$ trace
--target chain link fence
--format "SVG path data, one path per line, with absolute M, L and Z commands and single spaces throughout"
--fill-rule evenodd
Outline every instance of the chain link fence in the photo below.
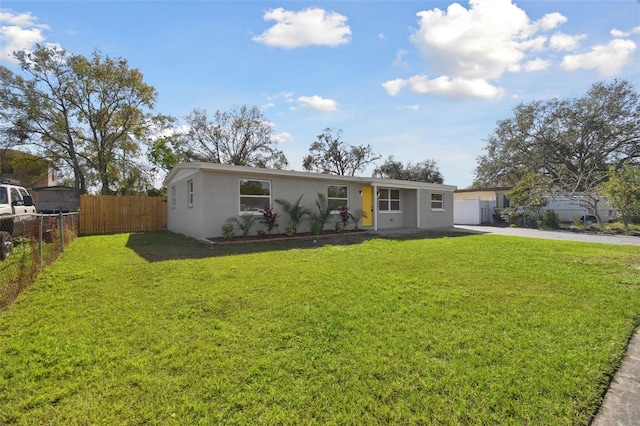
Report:
M 63 250 L 65 246 L 77 238 L 79 230 L 79 213 L 42 214 L 25 216 L 12 216 L 10 221 L 6 216 L 2 217 L 2 224 L 12 223 L 11 229 L 5 225 L 0 231 L 0 308 L 7 306 L 17 297 L 22 290 L 33 283 L 37 274 L 44 266 L 53 262 Z

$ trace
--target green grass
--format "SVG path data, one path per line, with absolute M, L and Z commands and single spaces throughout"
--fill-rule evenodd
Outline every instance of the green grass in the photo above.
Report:
M 0 424 L 546 424 L 587 424 L 597 409 L 634 329 L 640 324 L 640 248 L 479 235 L 420 239 L 374 239 L 344 246 L 308 241 L 257 244 L 211 248 L 168 233 L 80 237 L 11 305 L 0 312 Z

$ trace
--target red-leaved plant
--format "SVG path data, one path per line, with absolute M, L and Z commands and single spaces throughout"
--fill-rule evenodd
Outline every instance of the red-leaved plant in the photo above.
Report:
M 341 230 L 345 230 L 346 229 L 349 222 L 351 221 L 352 217 L 351 213 L 348 211 L 348 207 L 344 206 L 341 206 L 338 210 L 339 216 L 339 220 L 341 223 Z
M 272 206 L 268 204 L 265 204 L 264 208 L 260 211 L 264 217 L 259 221 L 266 226 L 268 233 L 272 233 L 273 229 L 278 227 L 277 221 L 279 214 L 274 211 Z

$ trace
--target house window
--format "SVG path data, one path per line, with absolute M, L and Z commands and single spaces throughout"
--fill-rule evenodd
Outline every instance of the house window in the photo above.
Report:
M 187 203 L 188 207 L 192 207 L 193 206 L 194 198 L 194 187 L 193 180 L 189 180 L 187 183 L 187 192 L 188 196 Z
M 176 188 L 177 187 L 173 186 L 171 188 L 171 207 L 174 208 L 176 207 Z
M 271 181 L 251 180 L 244 180 L 240 180 L 240 213 L 248 213 L 253 212 L 257 213 L 267 205 L 271 205 Z
M 348 207 L 348 186 L 329 186 L 327 192 L 327 200 L 330 207 L 332 211 L 338 211 L 342 207 Z
M 378 191 L 378 208 L 380 212 L 393 211 L 397 212 L 400 211 L 400 190 L 394 189 L 380 188 Z
M 434 210 L 444 210 L 444 197 L 443 193 L 432 193 L 431 196 L 431 209 Z

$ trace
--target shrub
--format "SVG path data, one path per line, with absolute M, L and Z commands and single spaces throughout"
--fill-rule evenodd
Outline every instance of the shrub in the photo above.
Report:
M 325 195 L 321 193 L 317 193 L 317 200 L 314 202 L 319 212 L 315 213 L 311 213 L 311 228 L 313 234 L 318 235 L 322 233 L 325 225 L 328 221 L 331 214 L 331 208 Z
M 366 213 L 363 210 L 359 209 L 355 209 L 351 214 L 352 222 L 353 220 L 354 231 L 358 231 L 359 229 L 358 223 L 362 218 L 366 218 L 367 217 Z
M 264 208 L 260 211 L 263 216 L 260 222 L 265 225 L 269 234 L 271 234 L 274 229 L 278 227 L 278 223 L 277 220 L 279 216 L 279 213 L 276 213 L 273 209 L 273 207 L 268 204 L 265 204 Z
M 290 220 L 290 224 L 286 227 L 286 234 L 289 236 L 294 236 L 297 232 L 298 227 L 304 218 L 304 216 L 309 215 L 309 211 L 304 206 L 300 206 L 301 200 L 303 196 L 302 194 L 294 204 L 286 200 L 282 199 L 276 199 L 275 201 L 283 208 L 284 212 L 288 214 Z
M 225 240 L 231 240 L 235 238 L 235 231 L 234 226 L 232 223 L 228 223 L 222 226 L 222 228 L 223 236 Z
M 336 227 L 335 227 L 337 232 L 341 232 L 345 229 L 346 229 L 350 221 L 352 220 L 352 216 L 350 212 L 348 211 L 348 207 L 342 205 L 339 209 L 338 220 L 336 223 Z
M 552 210 L 545 210 L 542 215 L 539 225 L 543 228 L 556 229 L 560 228 L 560 221 L 558 213 Z
M 228 222 L 235 223 L 241 230 L 244 237 L 247 237 L 250 233 L 250 231 L 256 220 L 256 216 L 252 215 L 242 215 L 237 218 L 232 218 L 228 219 Z

